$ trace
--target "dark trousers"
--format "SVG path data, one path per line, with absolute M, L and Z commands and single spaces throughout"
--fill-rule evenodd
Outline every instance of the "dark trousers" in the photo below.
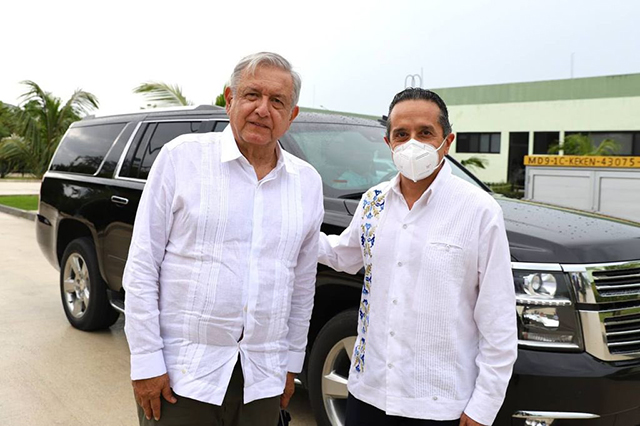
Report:
M 176 395 L 177 402 L 173 405 L 161 397 L 161 417 L 159 421 L 147 420 L 141 407 L 137 406 L 140 426 L 270 426 L 274 426 L 278 424 L 280 405 L 280 396 L 257 400 L 245 405 L 243 401 L 243 391 L 244 381 L 240 362 L 238 361 L 234 369 L 222 406 L 217 406 Z
M 441 421 L 407 418 L 396 416 L 389 416 L 383 411 L 359 400 L 349 393 L 347 402 L 346 419 L 345 426 L 459 426 L 460 420 Z

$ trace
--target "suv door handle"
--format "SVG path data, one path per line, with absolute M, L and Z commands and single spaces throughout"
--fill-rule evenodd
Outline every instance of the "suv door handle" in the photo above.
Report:
M 126 198 L 117 196 L 111 196 L 111 201 L 116 204 L 123 205 L 127 205 L 129 202 L 130 201 Z

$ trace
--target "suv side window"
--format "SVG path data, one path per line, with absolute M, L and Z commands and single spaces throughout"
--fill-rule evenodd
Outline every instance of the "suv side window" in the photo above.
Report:
M 186 121 L 184 122 L 169 122 L 149 123 L 143 129 L 144 133 L 136 146 L 132 146 L 127 156 L 128 170 L 122 170 L 120 176 L 142 179 L 147 179 L 151 167 L 163 145 L 180 135 L 199 132 L 201 121 Z
M 51 170 L 87 174 L 92 175 L 97 171 L 105 156 L 116 139 L 127 123 L 112 123 L 92 126 L 74 127 L 69 130 L 64 138 L 60 143 L 60 147 L 52 161 Z

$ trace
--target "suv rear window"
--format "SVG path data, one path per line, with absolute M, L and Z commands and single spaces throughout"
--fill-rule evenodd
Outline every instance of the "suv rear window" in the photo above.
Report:
M 52 162 L 51 170 L 88 174 L 94 174 L 98 169 L 108 151 L 117 137 L 123 129 L 126 123 L 114 123 L 94 126 L 77 127 L 71 128 L 60 143 L 60 146 Z

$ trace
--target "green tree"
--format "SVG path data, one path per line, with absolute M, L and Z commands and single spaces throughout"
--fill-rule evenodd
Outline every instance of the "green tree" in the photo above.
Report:
M 65 103 L 59 98 L 43 90 L 39 85 L 32 81 L 22 81 L 28 90 L 22 95 L 23 103 L 17 115 L 17 132 L 0 140 L 0 161 L 15 166 L 19 165 L 26 171 L 40 177 L 45 173 L 52 157 L 62 137 L 71 123 L 80 119 L 82 115 L 98 107 L 98 100 L 94 95 L 78 88 Z
M 172 107 L 170 106 L 186 106 L 193 105 L 193 103 L 187 99 L 178 85 L 171 85 L 161 82 L 147 82 L 141 84 L 132 90 L 134 93 L 141 94 L 152 104 L 146 104 L 151 107 L 162 106 Z
M 17 122 L 17 108 L 11 105 L 4 103 L 0 101 L 0 139 L 9 136 L 13 133 L 17 132 L 18 127 Z
M 620 144 L 612 139 L 605 139 L 596 147 L 591 139 L 588 135 L 580 134 L 571 134 L 573 135 L 566 136 L 562 142 L 551 145 L 548 151 L 549 154 L 558 154 L 561 149 L 565 155 L 594 156 L 605 156 L 617 154 L 620 150 Z
M 224 93 L 227 87 L 226 83 L 223 87 L 222 93 L 216 97 L 215 103 L 214 104 L 221 107 L 225 107 L 226 105 L 226 101 L 224 97 Z
M 0 102 L 0 141 L 5 138 L 8 137 L 17 132 L 18 125 L 17 124 L 16 108 L 14 106 Z M 0 160 L 0 178 L 2 178 L 13 169 L 16 167 L 7 160 Z

